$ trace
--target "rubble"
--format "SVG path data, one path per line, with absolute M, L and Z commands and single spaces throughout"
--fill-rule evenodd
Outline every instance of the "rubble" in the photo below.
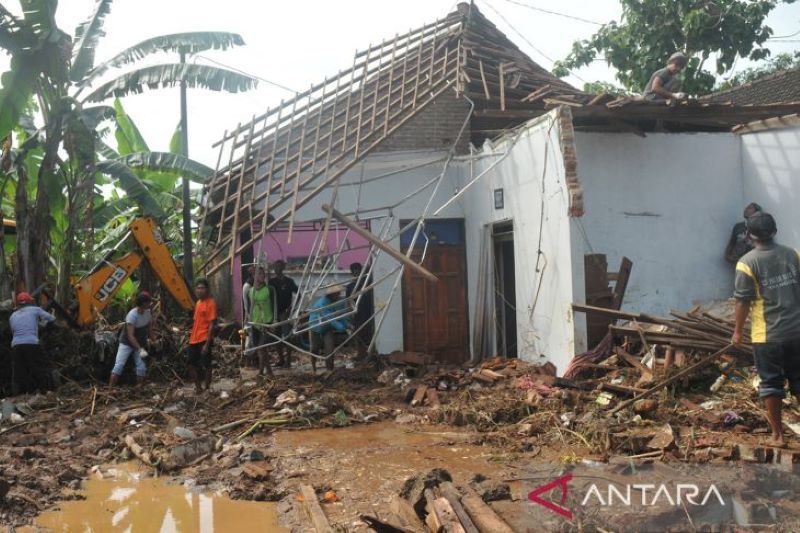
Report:
M 293 499 L 299 490 L 272 451 L 266 436 L 282 429 L 340 427 L 387 420 L 406 431 L 429 423 L 469 427 L 478 443 L 530 458 L 544 455 L 564 465 L 690 462 L 715 464 L 740 461 L 791 470 L 800 458 L 799 449 L 777 451 L 760 445 L 763 411 L 752 383 L 753 365 L 747 354 L 729 350 L 708 361 L 718 343 L 668 353 L 675 346 L 652 343 L 637 333 L 613 335 L 596 350 L 577 356 L 570 377 L 558 377 L 553 366 L 497 357 L 472 368 L 436 365 L 425 355 L 396 354 L 383 360 L 389 367 L 357 366 L 315 375 L 297 368 L 267 380 L 242 367 L 235 350 L 224 351 L 215 374 L 215 392 L 199 395 L 179 380 L 177 371 L 140 388 L 85 386 L 70 382 L 54 393 L 6 399 L 0 424 L 1 479 L 0 522 L 18 525 L 78 487 L 94 466 L 98 476 L 115 463 L 132 459 L 205 490 L 215 490 L 237 499 L 270 500 Z M 500 504 L 511 496 L 508 484 L 481 479 L 451 487 L 445 471 L 425 474 L 384 506 L 381 514 L 365 513 L 366 522 L 417 531 L 444 523 L 466 527 L 468 518 L 479 531 L 487 524 L 502 528 L 487 511 L 487 503 Z M 339 486 L 318 486 L 314 494 L 323 512 L 348 496 Z M 788 430 L 800 429 L 800 409 L 788 400 L 785 417 Z M 724 370 L 727 377 L 714 393 L 709 388 Z M 657 337 L 672 339 L 670 329 L 659 326 Z M 704 313 L 695 311 L 682 316 L 701 316 L 710 321 Z M 15 423 L 10 414 L 24 419 Z

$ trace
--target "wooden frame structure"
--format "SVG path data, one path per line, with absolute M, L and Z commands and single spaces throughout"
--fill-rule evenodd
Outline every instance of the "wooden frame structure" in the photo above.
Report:
M 281 222 L 288 220 L 291 228 L 296 212 L 326 188 L 333 185 L 343 174 L 428 105 L 448 91 L 480 100 L 475 106 L 498 106 L 510 109 L 543 86 L 561 98 L 586 100 L 584 94 L 556 78 L 525 55 L 472 5 L 460 4 L 458 9 L 444 18 L 356 53 L 352 66 L 304 92 L 225 134 L 214 146 L 219 149 L 217 171 L 204 190 L 201 229 L 205 242 L 211 249 L 203 268 L 209 275 L 216 272 Z M 249 228 L 251 237 L 240 243 L 236 236 Z
M 208 252 L 202 269 L 210 276 L 228 264 L 232 269 L 235 258 L 279 224 L 288 220 L 291 238 L 296 212 L 325 190 L 337 184 L 340 177 L 438 98 L 468 97 L 473 108 L 468 131 L 474 145 L 557 107 L 568 108 L 574 130 L 629 132 L 644 136 L 646 131 L 728 131 L 738 124 L 800 112 L 799 103 L 753 106 L 739 106 L 698 101 L 680 102 L 652 102 L 636 98 L 586 94 L 557 78 L 529 58 L 472 4 L 462 3 L 446 17 L 357 52 L 350 67 L 228 132 L 213 146 L 219 149 L 216 173 L 203 189 L 201 239 Z M 239 235 L 251 235 L 240 242 Z

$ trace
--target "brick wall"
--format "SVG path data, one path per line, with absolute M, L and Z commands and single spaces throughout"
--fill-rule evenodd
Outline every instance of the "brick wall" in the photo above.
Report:
M 400 128 L 376 148 L 376 152 L 386 152 L 425 149 L 446 149 L 452 146 L 467 115 L 469 108 L 469 104 L 465 99 L 456 97 L 454 91 L 447 91 L 440 96 Z M 468 125 L 459 141 L 457 148 L 459 154 L 468 153 L 470 134 Z

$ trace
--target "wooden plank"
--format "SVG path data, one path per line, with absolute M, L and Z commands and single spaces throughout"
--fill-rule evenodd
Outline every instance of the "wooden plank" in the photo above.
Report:
M 438 408 L 442 406 L 439 399 L 437 390 L 435 388 L 429 387 L 426 393 L 426 402 L 429 407 L 434 408 Z
M 320 505 L 315 492 L 311 486 L 307 485 L 301 485 L 300 489 L 303 500 L 303 506 L 314 528 L 317 533 L 334 533 Z
M 623 349 L 618 347 L 616 350 L 616 354 L 631 365 L 640 370 L 644 374 L 652 375 L 652 370 L 648 367 L 642 363 L 640 359 L 628 353 Z
M 480 533 L 478 529 L 464 509 L 460 501 L 461 495 L 451 482 L 444 482 L 439 485 L 440 492 L 444 498 L 446 498 L 459 520 L 465 532 L 466 533 Z
M 532 92 L 526 96 L 521 100 L 524 102 L 533 103 L 547 95 L 552 93 L 553 91 L 551 84 L 547 84 Z
M 428 390 L 428 386 L 424 385 L 420 385 L 416 390 L 415 394 L 410 404 L 413 406 L 421 405 L 425 398 L 426 394 Z
M 604 93 L 600 93 L 590 100 L 587 105 L 597 105 L 601 103 L 603 101 L 609 99 L 610 94 Z
M 427 502 L 426 509 L 427 513 L 425 522 L 429 529 L 435 533 L 438 533 L 443 530 L 443 525 L 438 515 L 434 506 L 434 502 L 436 498 L 432 490 L 428 488 L 424 490 L 424 496 Z
M 424 277 L 429 281 L 438 282 L 438 278 L 426 269 L 412 260 L 408 257 L 378 238 L 370 232 L 341 213 L 334 208 L 328 205 L 323 205 L 322 210 L 327 214 L 334 218 L 357 234 L 365 239 L 401 263 L 411 268 Z
M 398 495 L 394 495 L 390 501 L 389 508 L 390 512 L 398 518 L 402 527 L 414 531 L 421 533 L 425 531 L 425 527 L 422 521 L 416 513 L 411 503 L 407 500 Z
M 457 515 L 447 499 L 443 497 L 434 499 L 431 505 L 444 532 L 449 533 L 466 533 L 464 528 L 459 520 Z
M 705 357 L 696 363 L 686 367 L 669 378 L 626 401 L 621 403 L 616 407 L 608 412 L 609 416 L 631 405 L 638 400 L 647 397 L 673 383 L 692 372 L 709 364 L 720 356 L 734 347 L 734 344 L 729 344 L 723 348 Z
M 503 64 L 501 63 L 498 68 L 499 72 L 499 80 L 500 102 L 500 108 L 502 112 L 506 110 L 505 92 L 504 69 Z
M 475 492 L 470 486 L 463 486 L 464 494 L 460 500 L 465 510 L 475 525 L 481 533 L 514 533 L 510 526 L 496 514 Z
M 491 98 L 488 86 L 486 79 L 485 73 L 482 60 L 479 60 L 479 69 L 483 88 L 486 100 L 490 100 Z
M 573 107 L 583 107 L 583 104 L 562 98 L 554 97 L 550 97 L 543 100 L 546 105 L 558 106 L 559 105 L 567 105 Z

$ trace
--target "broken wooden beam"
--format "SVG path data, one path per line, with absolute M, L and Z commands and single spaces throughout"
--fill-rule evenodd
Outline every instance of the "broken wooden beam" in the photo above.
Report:
M 483 501 L 481 497 L 469 486 L 463 486 L 464 494 L 460 500 L 465 510 L 481 533 L 514 533 L 510 526 L 497 515 L 491 507 Z
M 425 527 L 422 521 L 416 513 L 412 504 L 408 500 L 398 495 L 394 495 L 389 504 L 389 510 L 397 519 L 400 523 L 398 524 L 405 530 L 409 530 L 421 533 L 425 532 Z
M 532 103 L 536 101 L 546 95 L 552 93 L 551 84 L 546 84 L 524 97 L 521 101 L 525 102 Z
M 387 244 L 370 232 L 334 208 L 326 204 L 322 206 L 322 210 L 357 234 L 376 246 L 401 263 L 415 271 L 430 281 L 434 282 L 438 282 L 438 278 L 432 273 L 397 250 Z
M 317 533 L 333 533 L 333 530 L 328 521 L 320 505 L 315 492 L 311 486 L 307 485 L 301 485 L 300 489 L 301 493 L 303 506 L 314 528 Z
M 487 82 L 483 64 L 482 60 L 479 60 L 479 69 L 482 83 L 486 100 L 490 100 L 491 97 L 490 94 Z
M 480 532 L 469 516 L 461 503 L 461 495 L 451 482 L 444 482 L 439 485 L 439 490 L 442 496 L 446 498 L 459 520 L 465 532 L 466 533 L 480 533 Z
M 416 390 L 411 402 L 411 406 L 417 406 L 422 404 L 425 398 L 428 388 L 426 385 L 420 385 Z
M 712 362 L 726 352 L 733 348 L 735 345 L 731 343 L 716 352 L 705 357 L 694 364 L 688 366 L 667 379 L 628 400 L 621 403 L 616 407 L 609 411 L 609 416 L 631 405 L 638 400 L 647 397 L 673 383 L 692 372 Z

